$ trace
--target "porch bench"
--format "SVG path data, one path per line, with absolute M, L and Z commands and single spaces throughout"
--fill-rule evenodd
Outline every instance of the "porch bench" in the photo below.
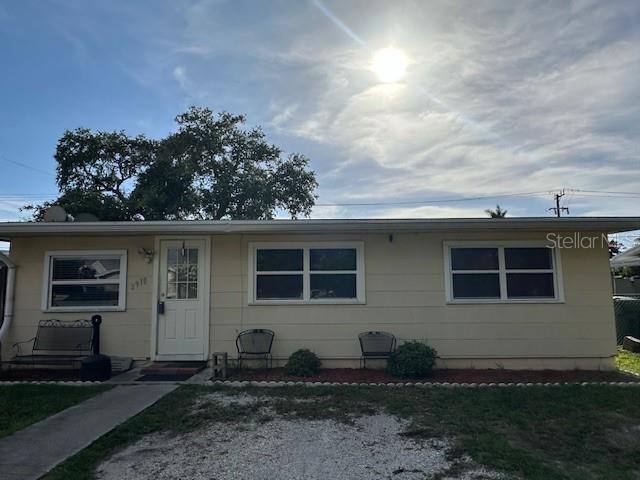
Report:
M 5 363 L 12 365 L 47 366 L 66 366 L 79 367 L 83 359 L 90 355 L 93 349 L 94 327 L 91 321 L 82 319 L 81 320 L 67 321 L 53 319 L 51 320 L 41 320 L 38 324 L 36 336 L 28 340 L 15 343 L 13 347 L 16 353 L 13 359 Z M 23 346 L 33 342 L 31 354 L 22 354 Z

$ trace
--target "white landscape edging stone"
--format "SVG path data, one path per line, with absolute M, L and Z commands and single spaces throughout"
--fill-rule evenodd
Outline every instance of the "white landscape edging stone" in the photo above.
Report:
M 559 382 L 509 383 L 505 382 L 493 383 L 451 383 L 445 382 L 441 383 L 429 382 L 366 383 L 344 382 L 314 382 L 268 381 L 249 381 L 211 380 L 203 383 L 206 385 L 213 385 L 237 388 L 242 388 L 251 386 L 262 388 L 291 386 L 324 387 L 330 386 L 349 387 L 355 386 L 360 387 L 393 387 L 397 388 L 402 387 L 433 388 L 483 388 L 506 387 L 546 387 L 577 386 L 607 386 L 640 387 L 640 382 L 635 381 L 621 382 L 602 382 L 598 381 L 584 382 Z
M 238 388 L 242 388 L 250 386 L 264 388 L 289 386 L 324 387 L 328 386 L 347 387 L 351 386 L 362 387 L 389 387 L 394 388 L 407 387 L 430 388 L 483 388 L 506 387 L 549 387 L 572 386 L 621 386 L 625 387 L 640 386 L 640 381 L 621 381 L 617 382 L 609 381 L 561 382 L 495 382 L 485 383 L 415 382 L 397 382 L 377 383 L 355 382 L 326 382 L 284 381 L 209 380 L 199 384 L 204 385 L 217 385 Z M 11 385 L 56 385 L 79 386 L 112 385 L 108 382 L 71 380 L 59 381 L 17 381 L 0 381 L 0 386 Z M 621 369 L 618 371 L 640 380 L 640 374 L 630 371 Z M 119 383 L 116 385 L 140 385 L 145 383 L 132 381 Z M 166 383 L 185 384 L 183 380 L 173 382 L 148 382 L 149 384 Z

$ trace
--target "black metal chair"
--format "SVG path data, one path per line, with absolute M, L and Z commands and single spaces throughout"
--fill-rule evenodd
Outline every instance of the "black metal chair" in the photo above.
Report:
M 243 359 L 256 358 L 264 358 L 266 368 L 270 368 L 272 365 L 271 349 L 274 337 L 274 331 L 266 329 L 250 329 L 239 333 L 236 340 L 236 345 L 238 353 L 238 367 L 240 370 Z
M 367 359 L 388 359 L 393 351 L 395 350 L 396 342 L 395 336 L 389 333 L 380 331 L 371 331 L 360 333 L 358 336 L 361 349 L 360 367 L 366 368 L 366 363 Z

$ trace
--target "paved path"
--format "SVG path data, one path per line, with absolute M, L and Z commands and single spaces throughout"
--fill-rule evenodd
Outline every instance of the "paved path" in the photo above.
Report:
M 177 385 L 166 384 L 165 385 L 118 386 L 58 413 L 0 440 L 0 480 L 36 480 L 56 466 L 123 422 L 153 404 L 166 394 L 177 388 Z

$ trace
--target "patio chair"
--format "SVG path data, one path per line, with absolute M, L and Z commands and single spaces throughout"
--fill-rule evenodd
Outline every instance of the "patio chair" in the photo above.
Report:
M 361 349 L 360 367 L 366 368 L 366 363 L 367 359 L 388 359 L 393 351 L 395 350 L 396 340 L 395 336 L 386 332 L 376 331 L 362 332 L 358 336 Z
M 264 358 L 266 368 L 270 368 L 272 364 L 271 348 L 273 343 L 274 333 L 272 330 L 264 329 L 250 329 L 239 333 L 236 340 L 236 345 L 238 353 L 238 367 L 240 370 L 243 359 L 256 358 Z

